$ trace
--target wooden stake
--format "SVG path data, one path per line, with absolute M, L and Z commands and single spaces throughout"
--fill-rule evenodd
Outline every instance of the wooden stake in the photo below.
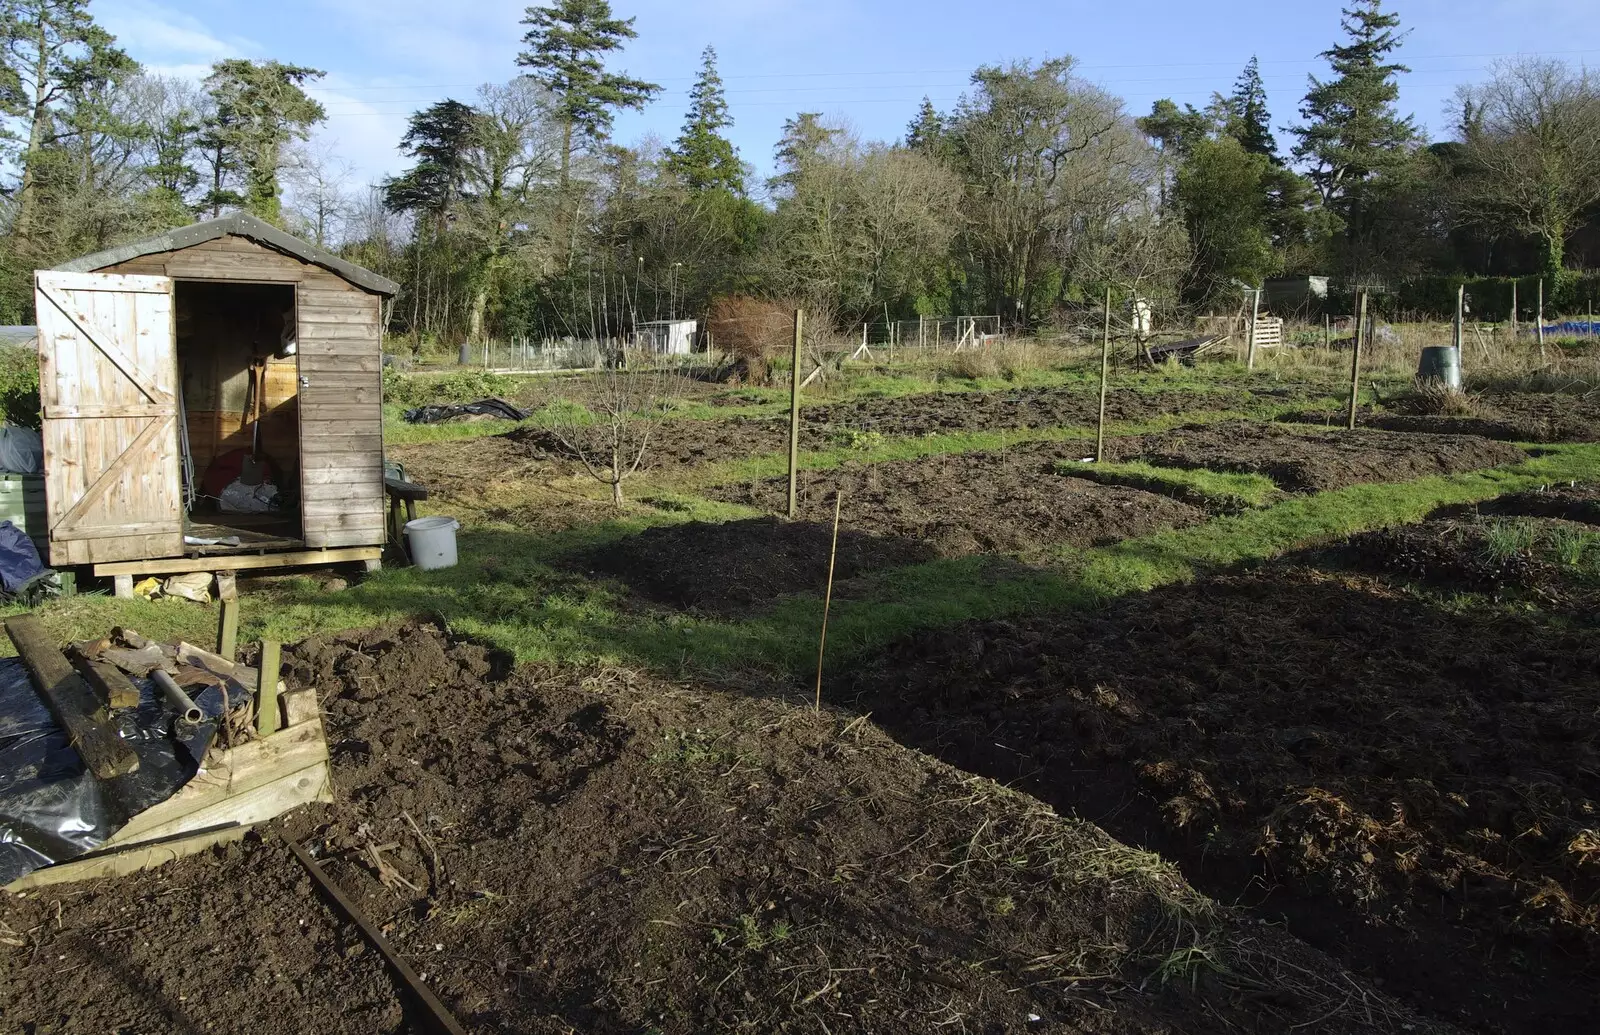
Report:
M 1510 323 L 1512 336 L 1514 340 L 1518 333 L 1518 281 L 1513 277 L 1511 288 L 1512 294 Z
M 398 953 L 392 947 L 380 930 L 322 871 L 316 862 L 297 843 L 286 841 L 287 845 L 318 887 L 331 899 L 339 910 L 358 928 L 427 1011 L 434 1029 L 447 1035 L 467 1035 L 466 1031 L 445 1006 Z
M 4 627 L 29 673 L 37 692 L 89 770 L 99 779 L 105 780 L 136 772 L 139 768 L 139 756 L 108 722 L 106 713 L 89 684 L 56 646 L 38 619 L 29 614 L 5 619 Z
M 281 658 L 281 645 L 278 641 L 262 640 L 257 693 L 257 731 L 260 736 L 267 737 L 277 732 L 280 727 L 280 711 L 278 699 L 278 688 Z
M 1108 287 L 1106 294 L 1102 356 L 1102 361 L 1096 453 L 1096 463 L 1104 463 L 1104 445 L 1111 344 L 1111 291 Z
M 836 496 L 836 510 L 834 522 L 824 609 L 819 645 L 814 710 L 820 713 L 820 706 L 826 638 L 831 605 L 831 595 L 834 579 L 840 518 L 842 506 L 842 491 L 837 491 Z
M 1255 366 L 1256 354 L 1256 331 L 1259 315 L 1260 298 L 1261 294 L 1260 290 L 1256 288 L 1253 292 L 1253 299 L 1251 323 L 1248 330 L 1247 369 L 1253 370 Z
M 1349 406 L 1348 429 L 1355 430 L 1357 423 L 1361 350 L 1367 331 L 1366 323 L 1367 319 L 1368 295 L 1364 289 L 1359 296 L 1356 331 L 1353 347 L 1353 352 Z
M 1325 328 L 1324 341 L 1325 350 L 1331 350 L 1331 315 L 1325 312 L 1324 317 Z
M 800 420 L 800 401 L 801 379 L 799 374 L 803 329 L 803 310 L 796 309 L 794 316 L 794 330 L 793 334 L 789 450 L 787 515 L 792 519 L 797 516 L 797 486 Z
M 1463 370 L 1465 319 L 1465 285 L 1458 285 L 1458 293 L 1454 329 L 1454 346 L 1456 354 L 1458 372 Z

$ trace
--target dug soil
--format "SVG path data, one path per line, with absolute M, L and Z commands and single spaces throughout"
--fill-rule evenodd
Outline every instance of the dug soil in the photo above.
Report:
M 1098 822 L 1115 836 L 1178 860 L 1189 880 L 1219 899 L 1247 904 L 1413 1003 L 1481 1031 L 1545 1035 L 1592 1031 L 1600 1002 L 1600 785 L 1600 635 L 1591 613 L 1559 620 L 1539 611 L 1453 601 L 1449 609 L 1391 579 L 1312 567 L 1303 558 L 1122 599 L 1094 613 L 975 623 L 910 637 L 828 691 L 834 702 L 866 711 L 900 740 Z M 1348 553 L 1371 556 L 1407 548 L 1406 542 L 1357 542 Z M 1445 521 L 1430 533 L 1450 537 Z
M 1290 492 L 1315 493 L 1360 483 L 1409 481 L 1424 476 L 1473 471 L 1527 460 L 1527 454 L 1509 443 L 1468 435 L 1400 434 L 1366 430 L 1318 432 L 1301 432 L 1277 423 L 1229 421 L 1115 440 L 1113 454 L 1118 460 L 1139 460 L 1159 466 L 1262 474 Z
M 1554 443 L 1600 441 L 1600 398 L 1548 393 L 1512 393 L 1471 396 L 1471 414 L 1450 415 L 1409 412 L 1405 399 L 1396 402 L 1396 412 L 1376 412 L 1365 406 L 1358 414 L 1358 427 L 1411 433 L 1475 435 L 1510 442 Z M 1297 423 L 1342 427 L 1347 423 L 1347 411 L 1316 410 L 1286 414 L 1280 419 Z
M 796 594 L 815 597 L 823 591 L 830 572 L 832 529 L 827 523 L 762 518 L 724 523 L 696 522 L 653 528 L 573 558 L 574 563 L 590 573 L 599 572 L 617 579 L 647 601 L 702 614 L 737 618 L 768 609 L 782 599 Z M 844 529 L 840 533 L 833 572 L 836 596 L 855 596 L 856 580 L 871 572 L 933 560 L 934 550 L 924 543 Z
M 1074 388 L 1034 388 L 989 392 L 936 393 L 805 406 L 802 411 L 801 450 L 814 451 L 861 443 L 862 436 L 905 437 L 988 430 L 1092 427 L 1098 419 L 1098 393 Z M 648 470 L 743 460 L 785 452 L 788 447 L 788 419 L 738 417 L 715 420 L 673 420 L 654 437 L 642 467 Z M 1114 422 L 1137 422 L 1184 413 L 1238 409 L 1276 399 L 1286 402 L 1305 397 L 1286 387 L 1255 392 L 1228 390 L 1113 393 L 1108 402 L 1107 419 Z M 536 457 L 566 461 L 567 451 L 549 431 L 529 427 L 510 432 L 507 437 Z
M 316 894 L 280 839 L 303 843 L 473 1033 L 930 1032 L 1178 1033 L 1204 1031 L 1354 1033 L 1445 1031 L 1293 938 L 1200 897 L 1155 857 L 1127 849 L 1088 823 L 1064 819 L 1036 801 L 901 747 L 865 720 L 658 682 L 616 670 L 505 670 L 497 658 L 427 626 L 309 641 L 285 653 L 290 681 L 318 687 L 326 710 L 338 804 L 303 808 L 258 838 L 135 876 L 5 900 L 0 907 L 0 1019 L 7 1029 L 46 1035 L 86 1032 L 400 1033 L 425 1031 L 413 1002 L 396 994 L 373 949 Z
M 942 557 L 990 553 L 1037 560 L 1060 546 L 1088 547 L 1198 523 L 1208 516 L 1201 508 L 1137 488 L 1102 484 L 1057 473 L 1054 465 L 1065 459 L 1077 460 L 1093 450 L 1092 442 L 1026 443 L 1005 450 L 940 455 L 913 460 L 846 465 L 834 470 L 801 472 L 798 513 L 809 522 L 832 522 L 836 494 L 843 492 L 842 523 L 848 529 L 925 544 Z M 707 490 L 713 498 L 770 510 L 787 508 L 787 479 L 767 479 Z

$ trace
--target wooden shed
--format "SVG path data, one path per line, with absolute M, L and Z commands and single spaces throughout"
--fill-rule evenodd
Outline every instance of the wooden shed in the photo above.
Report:
M 131 243 L 35 274 L 50 561 L 55 567 L 92 564 L 96 575 L 117 577 L 120 593 L 139 575 L 364 561 L 376 566 L 385 540 L 382 416 L 382 304 L 398 285 L 246 214 L 233 214 Z

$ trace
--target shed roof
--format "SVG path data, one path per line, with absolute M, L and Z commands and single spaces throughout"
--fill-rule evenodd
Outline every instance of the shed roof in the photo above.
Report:
M 298 238 L 247 213 L 238 212 L 226 216 L 167 231 L 73 260 L 56 267 L 62 271 L 91 272 L 153 254 L 184 249 L 230 235 L 243 237 L 326 270 L 365 290 L 387 296 L 395 295 L 400 288 L 397 283 L 362 267 L 344 260 L 322 248 Z

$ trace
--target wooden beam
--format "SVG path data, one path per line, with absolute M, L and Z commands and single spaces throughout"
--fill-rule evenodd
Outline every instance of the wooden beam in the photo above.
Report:
M 369 561 L 381 558 L 382 548 L 378 545 L 337 549 L 315 550 L 257 555 L 220 555 L 192 558 L 176 558 L 100 563 L 93 566 L 96 577 L 125 577 L 160 574 L 175 574 L 199 571 L 238 570 L 305 566 L 309 567 Z M 382 537 L 381 523 L 376 535 Z
M 136 708 L 140 702 L 139 690 L 124 673 L 114 665 L 92 658 L 80 657 L 75 660 L 79 670 L 93 687 L 98 691 L 105 706 L 113 710 Z
M 42 624 L 30 614 L 5 619 L 5 628 L 44 702 L 88 768 L 97 778 L 106 780 L 136 772 L 139 767 L 138 756 L 107 722 L 107 716 L 88 683 L 52 641 Z

